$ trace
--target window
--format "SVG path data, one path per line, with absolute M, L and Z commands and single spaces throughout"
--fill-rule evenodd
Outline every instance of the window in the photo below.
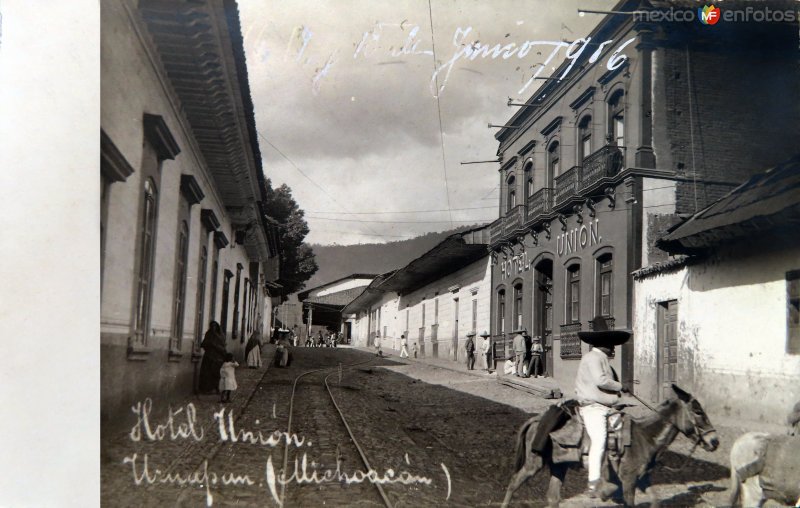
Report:
M 235 287 L 234 292 L 234 301 L 233 305 L 234 309 L 233 315 L 232 330 L 232 337 L 233 339 L 237 338 L 237 324 L 239 313 L 239 309 L 238 305 L 239 301 L 239 296 L 241 280 L 241 273 L 243 266 L 237 262 L 237 267 Z
M 580 264 L 575 264 L 568 267 L 567 272 L 566 310 L 566 318 L 567 324 L 576 323 L 580 322 Z
M 173 301 L 173 323 L 172 323 L 170 351 L 178 353 L 181 349 L 183 331 L 188 257 L 188 244 L 189 228 L 186 221 L 182 221 L 179 228 L 175 275 L 175 279 Z
M 233 274 L 230 270 L 224 269 L 224 280 L 222 294 L 222 301 L 221 320 L 220 325 L 224 336 L 227 332 L 228 308 L 229 301 L 230 280 L 233 276 Z
M 579 147 L 578 160 L 579 164 L 582 164 L 582 161 L 592 153 L 592 137 L 591 133 L 592 127 L 592 116 L 586 116 L 579 122 L 578 135 L 578 149 Z
M 206 275 L 208 266 L 208 250 L 207 245 L 201 245 L 199 256 L 198 271 L 198 282 L 196 298 L 195 335 L 195 351 L 199 353 L 199 347 L 202 341 L 204 328 L 204 307 L 205 297 Z M 201 235 L 201 241 L 208 243 L 208 232 L 204 228 Z
M 473 299 L 472 302 L 472 325 L 471 330 L 476 331 L 477 334 L 477 299 Z
M 498 290 L 497 306 L 497 329 L 496 327 L 497 334 L 501 334 L 505 333 L 505 290 Z
M 613 258 L 610 253 L 600 256 L 597 260 L 597 273 L 596 290 L 597 314 L 608 317 L 613 316 Z
M 215 245 L 213 249 L 213 255 L 211 277 L 210 309 L 210 313 L 209 316 L 211 321 L 216 320 L 216 300 L 217 284 L 219 265 L 219 248 Z
M 523 301 L 522 284 L 520 283 L 514 286 L 514 321 L 513 326 L 518 330 L 522 328 L 523 314 Z
M 534 192 L 533 166 L 532 160 L 525 165 L 524 171 L 525 185 L 525 197 L 527 198 L 531 196 Z
M 508 190 L 507 211 L 511 211 L 516 205 L 516 197 L 515 186 L 516 184 L 514 176 L 510 176 L 507 182 Z
M 552 179 L 560 174 L 560 161 L 559 142 L 552 142 L 548 149 L 548 187 L 552 187 Z
M 786 348 L 788 354 L 800 354 L 800 270 L 795 270 L 786 273 L 787 289 L 787 344 Z
M 247 331 L 247 317 L 249 312 L 248 303 L 249 286 L 250 284 L 249 278 L 245 278 L 244 290 L 243 292 L 242 315 L 241 328 L 242 334 L 241 338 L 243 342 Z
M 612 138 L 612 142 L 619 146 L 624 146 L 624 95 L 622 91 L 618 91 L 613 95 L 609 101 L 609 132 Z
M 136 311 L 134 325 L 136 343 L 141 346 L 146 346 L 149 338 L 150 318 L 154 262 L 155 240 L 158 199 L 157 189 L 153 180 L 147 177 L 143 185 L 143 209 L 140 233 L 139 264 L 137 286 Z

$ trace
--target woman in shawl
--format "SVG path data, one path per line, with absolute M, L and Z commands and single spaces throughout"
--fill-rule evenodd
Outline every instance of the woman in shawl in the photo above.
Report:
M 258 329 L 255 329 L 247 342 L 245 351 L 246 361 L 248 368 L 259 368 L 262 366 L 261 355 L 261 342 Z
M 220 373 L 220 369 L 225 360 L 226 352 L 225 340 L 220 325 L 216 321 L 212 321 L 201 345 L 204 351 L 200 369 L 199 380 L 199 393 L 210 393 L 219 390 Z

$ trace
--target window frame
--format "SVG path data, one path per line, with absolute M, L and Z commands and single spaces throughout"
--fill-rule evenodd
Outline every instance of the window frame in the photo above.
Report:
M 608 102 L 608 123 L 607 128 L 613 144 L 616 146 L 625 147 L 625 110 L 624 99 L 625 95 L 624 91 L 620 89 L 613 92 L 610 96 Z M 621 133 L 616 129 L 621 125 Z
M 613 296 L 614 282 L 613 278 L 614 270 L 614 258 L 612 253 L 608 252 L 599 255 L 596 259 L 596 310 L 595 315 L 599 315 L 605 317 L 614 317 Z M 608 295 L 603 295 L 603 280 L 605 275 L 608 275 Z M 603 299 L 605 296 L 608 301 L 607 307 L 608 312 L 603 312 Z
M 592 116 L 589 114 L 585 114 L 581 119 L 578 125 L 578 141 L 577 145 L 578 151 L 578 162 L 581 166 L 584 160 L 593 153 L 592 150 Z M 588 140 L 588 151 L 586 146 Z
M 552 181 L 561 174 L 560 153 L 560 143 L 558 140 L 554 140 L 548 145 L 547 156 L 547 164 L 549 176 L 552 180 L 549 186 L 553 187 Z
M 513 285 L 513 325 L 514 329 L 521 329 L 524 317 L 523 314 L 523 304 L 524 300 L 523 291 L 523 281 L 516 281 Z
M 577 262 L 569 265 L 566 269 L 565 314 L 565 323 L 568 324 L 580 323 L 581 274 L 581 264 Z

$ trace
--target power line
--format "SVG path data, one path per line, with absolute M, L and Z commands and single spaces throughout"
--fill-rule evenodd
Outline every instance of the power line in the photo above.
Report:
M 443 220 L 421 221 L 388 221 L 374 220 L 352 219 L 347 219 L 328 217 L 314 217 L 306 216 L 306 218 L 314 220 L 323 220 L 341 222 L 375 223 L 390 224 L 437 224 L 450 222 L 451 223 L 455 222 L 466 223 L 487 222 L 495 219 L 479 219 L 457 220 Z
M 342 205 L 328 192 L 311 178 L 287 156 L 271 142 L 258 130 L 257 134 L 289 163 L 293 167 L 315 186 L 327 196 L 347 214 L 351 213 Z M 378 233 L 373 230 L 370 230 L 377 235 Z
M 436 66 L 436 55 L 435 46 L 434 27 L 432 17 L 432 13 L 431 0 L 428 0 L 430 25 L 431 29 L 432 53 L 432 58 L 434 70 L 434 76 L 436 88 L 436 95 L 435 95 L 438 117 L 440 136 L 440 144 L 442 153 L 443 169 L 447 205 L 449 209 L 450 207 L 449 188 L 448 183 L 446 163 L 446 158 L 444 144 L 442 119 L 440 103 L 440 91 L 438 83 L 438 74 Z M 452 226 L 452 212 L 450 212 L 451 228 Z
M 352 212 L 348 215 L 362 215 L 385 214 L 417 213 L 428 213 L 450 211 L 479 210 L 477 209 L 493 209 L 497 206 L 483 206 L 481 207 L 451 208 L 447 209 L 416 210 L 390 211 L 359 212 Z M 313 214 L 320 214 L 341 213 L 334 211 L 306 211 L 306 213 Z

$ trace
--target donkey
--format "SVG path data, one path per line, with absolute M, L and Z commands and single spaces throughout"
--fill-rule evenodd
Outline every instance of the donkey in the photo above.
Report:
M 733 444 L 730 454 L 731 486 L 729 505 L 738 507 L 741 495 L 742 505 L 748 507 L 761 507 L 768 498 L 779 502 L 796 506 L 800 505 L 800 436 L 789 436 L 773 435 L 761 432 L 749 432 L 739 437 Z
M 631 445 L 625 449 L 618 466 L 614 468 L 620 482 L 625 506 L 634 506 L 636 485 L 651 497 L 653 506 L 658 506 L 659 502 L 650 486 L 649 474 L 659 456 L 673 441 L 680 431 L 708 451 L 715 451 L 719 444 L 716 432 L 700 404 L 691 395 L 673 384 L 672 389 L 676 397 L 664 401 L 651 416 L 631 420 Z M 549 437 L 543 455 L 533 451 L 532 445 L 535 435 L 534 425 L 538 416 L 528 420 L 521 428 L 517 437 L 516 471 L 507 489 L 502 506 L 507 507 L 516 489 L 547 465 L 551 475 L 547 495 L 548 507 L 558 507 L 560 500 L 560 489 L 569 463 L 555 464 L 552 459 L 552 441 Z M 609 497 L 612 493 L 604 489 L 602 494 Z

